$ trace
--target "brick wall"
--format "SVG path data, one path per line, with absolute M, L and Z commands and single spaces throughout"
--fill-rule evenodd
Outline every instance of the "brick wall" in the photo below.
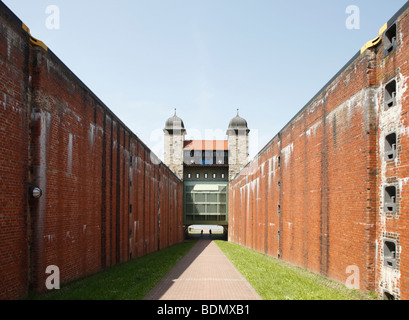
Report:
M 27 270 L 29 256 L 28 247 L 28 231 L 27 224 L 29 220 L 27 207 L 28 203 L 27 191 L 29 136 L 29 118 L 27 105 L 29 97 L 29 49 L 27 45 L 28 37 L 21 28 L 15 28 L 18 22 L 13 16 L 5 14 L 2 9 L 0 16 L 0 120 L 0 169 L 0 298 L 11 296 L 20 296 L 26 292 L 26 284 L 29 276 Z
M 384 57 L 385 34 L 382 35 L 380 44 L 358 53 L 346 65 L 267 145 L 230 185 L 229 240 L 321 274 L 342 283 L 349 281 L 352 270 L 359 270 L 359 288 L 364 291 L 376 291 L 381 298 L 385 289 L 399 299 L 408 299 L 408 241 L 407 237 L 408 187 L 408 109 L 407 99 L 408 55 L 407 42 L 409 23 L 405 6 L 388 24 L 389 28 L 397 19 L 398 27 L 398 46 L 388 57 Z M 384 187 L 394 182 L 398 187 L 398 212 L 390 216 L 383 214 Z M 383 238 L 391 238 L 397 241 L 398 251 L 398 267 L 394 270 L 384 267 Z M 394 131 L 398 134 L 398 155 L 395 161 L 385 161 L 385 134 Z M 397 79 L 397 105 L 389 111 L 384 111 L 384 87 L 392 79 Z
M 375 181 L 368 170 L 372 155 L 369 134 L 372 130 L 368 120 L 374 117 L 373 93 L 368 84 L 368 64 L 374 55 L 368 51 L 357 59 L 289 123 L 257 156 L 230 186 L 230 200 L 234 203 L 230 208 L 230 228 L 229 233 L 231 240 L 340 281 L 345 281 L 347 267 L 354 265 L 365 271 L 361 276 L 361 288 L 370 289 L 371 282 L 365 275 L 367 268 L 373 268 L 375 250 L 374 245 L 370 243 L 370 237 L 375 231 L 373 209 L 371 212 L 371 190 L 375 188 Z
M 377 249 L 376 262 L 376 288 L 380 297 L 386 293 L 401 299 L 409 299 L 409 257 L 408 253 L 409 247 L 408 230 L 409 196 L 409 167 L 409 139 L 408 94 L 407 90 L 409 73 L 408 66 L 409 52 L 407 46 L 409 39 L 409 19 L 408 12 L 406 11 L 388 23 L 389 31 L 396 22 L 397 48 L 385 57 L 383 48 L 377 53 L 376 78 L 378 85 L 378 89 L 376 98 L 378 102 L 378 122 L 377 145 L 378 158 L 377 199 L 378 197 L 376 244 Z M 386 266 L 384 247 L 384 240 L 392 241 L 396 247 L 396 267 Z M 396 186 L 396 209 L 393 213 L 385 209 L 385 188 L 389 186 Z M 385 156 L 386 138 L 391 134 L 395 134 L 397 147 L 396 157 L 390 160 Z M 385 87 L 392 82 L 396 83 L 396 100 L 394 106 L 389 108 L 385 108 L 386 91 Z
M 2 119 L 0 126 L 0 175 L 1 179 L 0 212 L 0 299 L 15 299 L 24 296 L 31 287 L 41 292 L 45 289 L 46 269 L 49 265 L 59 266 L 63 283 L 94 273 L 112 265 L 116 265 L 183 241 L 183 186 L 181 182 L 68 68 L 49 50 L 29 44 L 29 36 L 22 28 L 22 23 L 0 2 L 0 62 L 1 74 L 0 111 Z M 28 183 L 39 185 L 44 195 L 37 201 L 28 197 Z

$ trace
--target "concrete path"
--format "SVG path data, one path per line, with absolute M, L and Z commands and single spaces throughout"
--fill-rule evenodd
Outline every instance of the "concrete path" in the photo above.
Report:
M 241 274 L 213 241 L 209 240 L 200 240 L 191 250 L 187 255 L 180 260 L 177 264 L 158 284 L 143 300 L 261 300 L 260 297 Z

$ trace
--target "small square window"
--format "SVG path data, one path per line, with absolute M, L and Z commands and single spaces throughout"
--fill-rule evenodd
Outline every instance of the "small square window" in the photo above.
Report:
M 396 213 L 397 205 L 397 187 L 394 185 L 390 186 L 385 187 L 384 200 L 385 206 L 384 204 L 384 209 L 385 213 Z
M 213 179 L 216 179 L 217 177 L 217 175 L 215 174 L 213 174 Z
M 396 300 L 394 295 L 388 292 L 389 291 L 384 291 L 383 301 L 384 300 Z
M 385 32 L 384 41 L 384 53 L 385 57 L 391 53 L 397 46 L 397 30 L 396 23 L 395 23 Z
M 387 161 L 395 159 L 397 154 L 397 138 L 396 133 L 394 133 L 387 135 L 385 138 L 385 160 Z
M 396 269 L 397 254 L 396 247 L 397 249 L 396 242 L 392 240 L 391 240 L 384 240 L 384 266 L 390 267 L 391 268 Z
M 385 85 L 384 96 L 385 110 L 387 110 L 395 106 L 396 104 L 396 80 L 392 80 L 387 84 Z
M 224 179 L 225 179 L 225 174 L 223 174 L 225 173 L 221 174 L 221 178 Z
M 197 180 L 198 179 L 200 178 L 200 174 L 197 173 L 196 176 Z
M 204 175 L 205 180 L 206 179 L 208 178 L 208 174 L 206 172 Z
M 187 176 L 188 179 L 191 179 L 191 175 L 190 172 Z

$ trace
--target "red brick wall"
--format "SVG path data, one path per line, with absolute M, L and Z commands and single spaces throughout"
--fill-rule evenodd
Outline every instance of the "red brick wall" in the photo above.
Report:
M 408 11 L 401 10 L 387 25 L 397 21 L 398 46 L 389 56 L 384 55 L 384 33 L 379 44 L 354 57 L 340 73 L 304 108 L 290 122 L 257 156 L 230 185 L 229 232 L 230 240 L 326 276 L 345 284 L 351 275 L 346 269 L 354 265 L 359 271 L 360 289 L 364 291 L 375 291 L 382 298 L 385 290 L 399 299 L 409 299 L 408 239 L 407 235 L 409 204 L 409 173 L 408 158 L 409 140 L 408 97 L 408 50 L 409 24 Z M 383 239 L 391 239 L 397 241 L 397 269 L 392 269 L 384 266 Z M 397 184 L 397 214 L 384 214 L 384 187 L 391 184 Z M 387 112 L 384 107 L 384 85 L 393 79 L 397 80 L 397 104 Z M 385 134 L 397 132 L 398 156 L 394 161 L 385 161 Z M 281 168 L 278 168 L 278 157 L 281 157 Z M 277 213 L 280 204 L 282 214 Z
M 26 295 L 30 286 L 39 291 L 45 290 L 46 266 L 55 265 L 60 269 L 62 284 L 112 266 L 183 241 L 183 184 L 167 167 L 160 163 L 146 146 L 50 51 L 46 51 L 39 47 L 30 46 L 28 34 L 23 31 L 21 22 L 0 3 L 0 66 L 1 70 L 0 101 L 1 124 L 0 161 L 1 192 L 0 197 L 0 299 L 15 299 Z M 30 182 L 43 189 L 43 196 L 38 200 L 28 199 L 27 190 Z
M 29 112 L 27 106 L 27 102 L 29 98 L 28 86 L 29 58 L 27 43 L 28 38 L 21 28 L 15 28 L 19 21 L 1 12 L 0 17 L 0 135 L 0 278 L 0 299 L 12 296 L 20 296 L 25 294 L 28 277 L 27 267 L 29 263 L 28 240 L 28 230 L 26 226 L 29 221 L 27 207 L 28 203 L 27 190 L 29 137 Z
M 376 288 L 379 296 L 383 296 L 385 291 L 399 299 L 409 299 L 409 242 L 408 235 L 409 221 L 408 217 L 409 209 L 409 157 L 409 119 L 408 115 L 409 107 L 408 101 L 409 51 L 407 45 L 409 41 L 409 19 L 407 10 L 396 20 L 397 26 L 397 37 L 398 43 L 397 48 L 385 58 L 383 50 L 379 50 L 377 54 L 377 69 L 376 78 L 378 85 L 377 99 L 378 103 L 378 120 L 379 126 L 377 136 L 378 169 L 377 188 L 377 195 L 378 201 L 376 243 L 377 247 L 376 264 Z M 396 240 L 397 248 L 397 268 L 393 269 L 384 265 L 384 255 L 383 246 L 384 239 Z M 384 212 L 384 187 L 392 184 L 397 185 L 397 212 L 393 214 Z M 384 87 L 390 80 L 395 80 L 397 84 L 396 105 L 388 110 L 384 109 Z M 385 136 L 396 131 L 398 151 L 396 159 L 389 161 L 385 161 Z
M 333 78 L 325 88 L 284 127 L 230 185 L 229 232 L 230 240 L 326 276 L 345 284 L 351 275 L 346 268 L 353 266 L 359 270 L 360 289 L 364 291 L 376 291 L 382 298 L 384 289 L 388 289 L 398 299 L 408 299 L 408 241 L 407 236 L 408 220 L 406 214 L 409 210 L 407 201 L 409 180 L 407 148 L 409 141 L 407 93 L 408 61 L 407 41 L 409 24 L 407 12 L 401 12 L 398 22 L 399 47 L 386 59 L 383 54 L 383 43 L 355 56 L 339 74 Z M 391 218 L 383 214 L 383 191 L 385 184 L 394 182 L 399 186 L 398 197 L 398 213 Z M 398 270 L 390 271 L 383 267 L 383 241 L 385 237 L 396 239 L 398 243 Z M 398 79 L 398 106 L 386 113 L 383 109 L 383 93 L 385 84 L 394 77 Z M 399 156 L 396 161 L 385 163 L 383 140 L 386 132 L 397 131 Z M 281 168 L 278 168 L 278 157 L 281 157 Z M 277 213 L 280 204 L 281 214 Z
M 230 186 L 230 198 L 233 205 L 230 206 L 230 239 L 234 241 L 342 282 L 349 276 L 346 272 L 348 266 L 357 266 L 361 272 L 361 289 L 370 290 L 374 284 L 367 270 L 374 267 L 375 246 L 370 240 L 375 231 L 374 203 L 371 203 L 371 191 L 375 186 L 375 181 L 368 167 L 373 157 L 370 141 L 370 134 L 373 130 L 369 121 L 375 114 L 375 106 L 372 102 L 373 93 L 368 83 L 368 65 L 373 57 L 372 52 L 368 51 L 359 57 L 285 127 L 259 154 Z M 281 157 L 281 168 L 278 167 L 278 157 Z M 279 205 L 281 214 L 277 213 Z

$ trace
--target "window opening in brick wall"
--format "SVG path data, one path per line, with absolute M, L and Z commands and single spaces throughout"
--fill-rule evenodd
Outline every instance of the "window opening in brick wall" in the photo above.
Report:
M 394 295 L 388 292 L 389 291 L 384 291 L 383 300 L 396 300 Z
M 396 23 L 395 23 L 385 32 L 384 41 L 384 52 L 385 56 L 389 55 L 397 46 L 397 30 Z
M 385 187 L 384 200 L 385 204 L 384 209 L 385 213 L 396 213 L 397 201 L 397 188 L 394 184 L 393 186 L 389 186 Z
M 391 268 L 396 269 L 396 247 L 396 242 L 392 240 L 384 240 L 384 266 L 390 267 Z
M 281 156 L 278 156 L 278 168 L 281 168 Z
M 385 139 L 385 159 L 386 161 L 395 159 L 397 154 L 397 138 L 396 133 L 392 133 L 392 134 L 387 135 Z
M 396 104 L 396 80 L 392 80 L 392 81 L 385 85 L 384 95 L 385 103 L 385 110 L 387 110 L 395 106 Z

